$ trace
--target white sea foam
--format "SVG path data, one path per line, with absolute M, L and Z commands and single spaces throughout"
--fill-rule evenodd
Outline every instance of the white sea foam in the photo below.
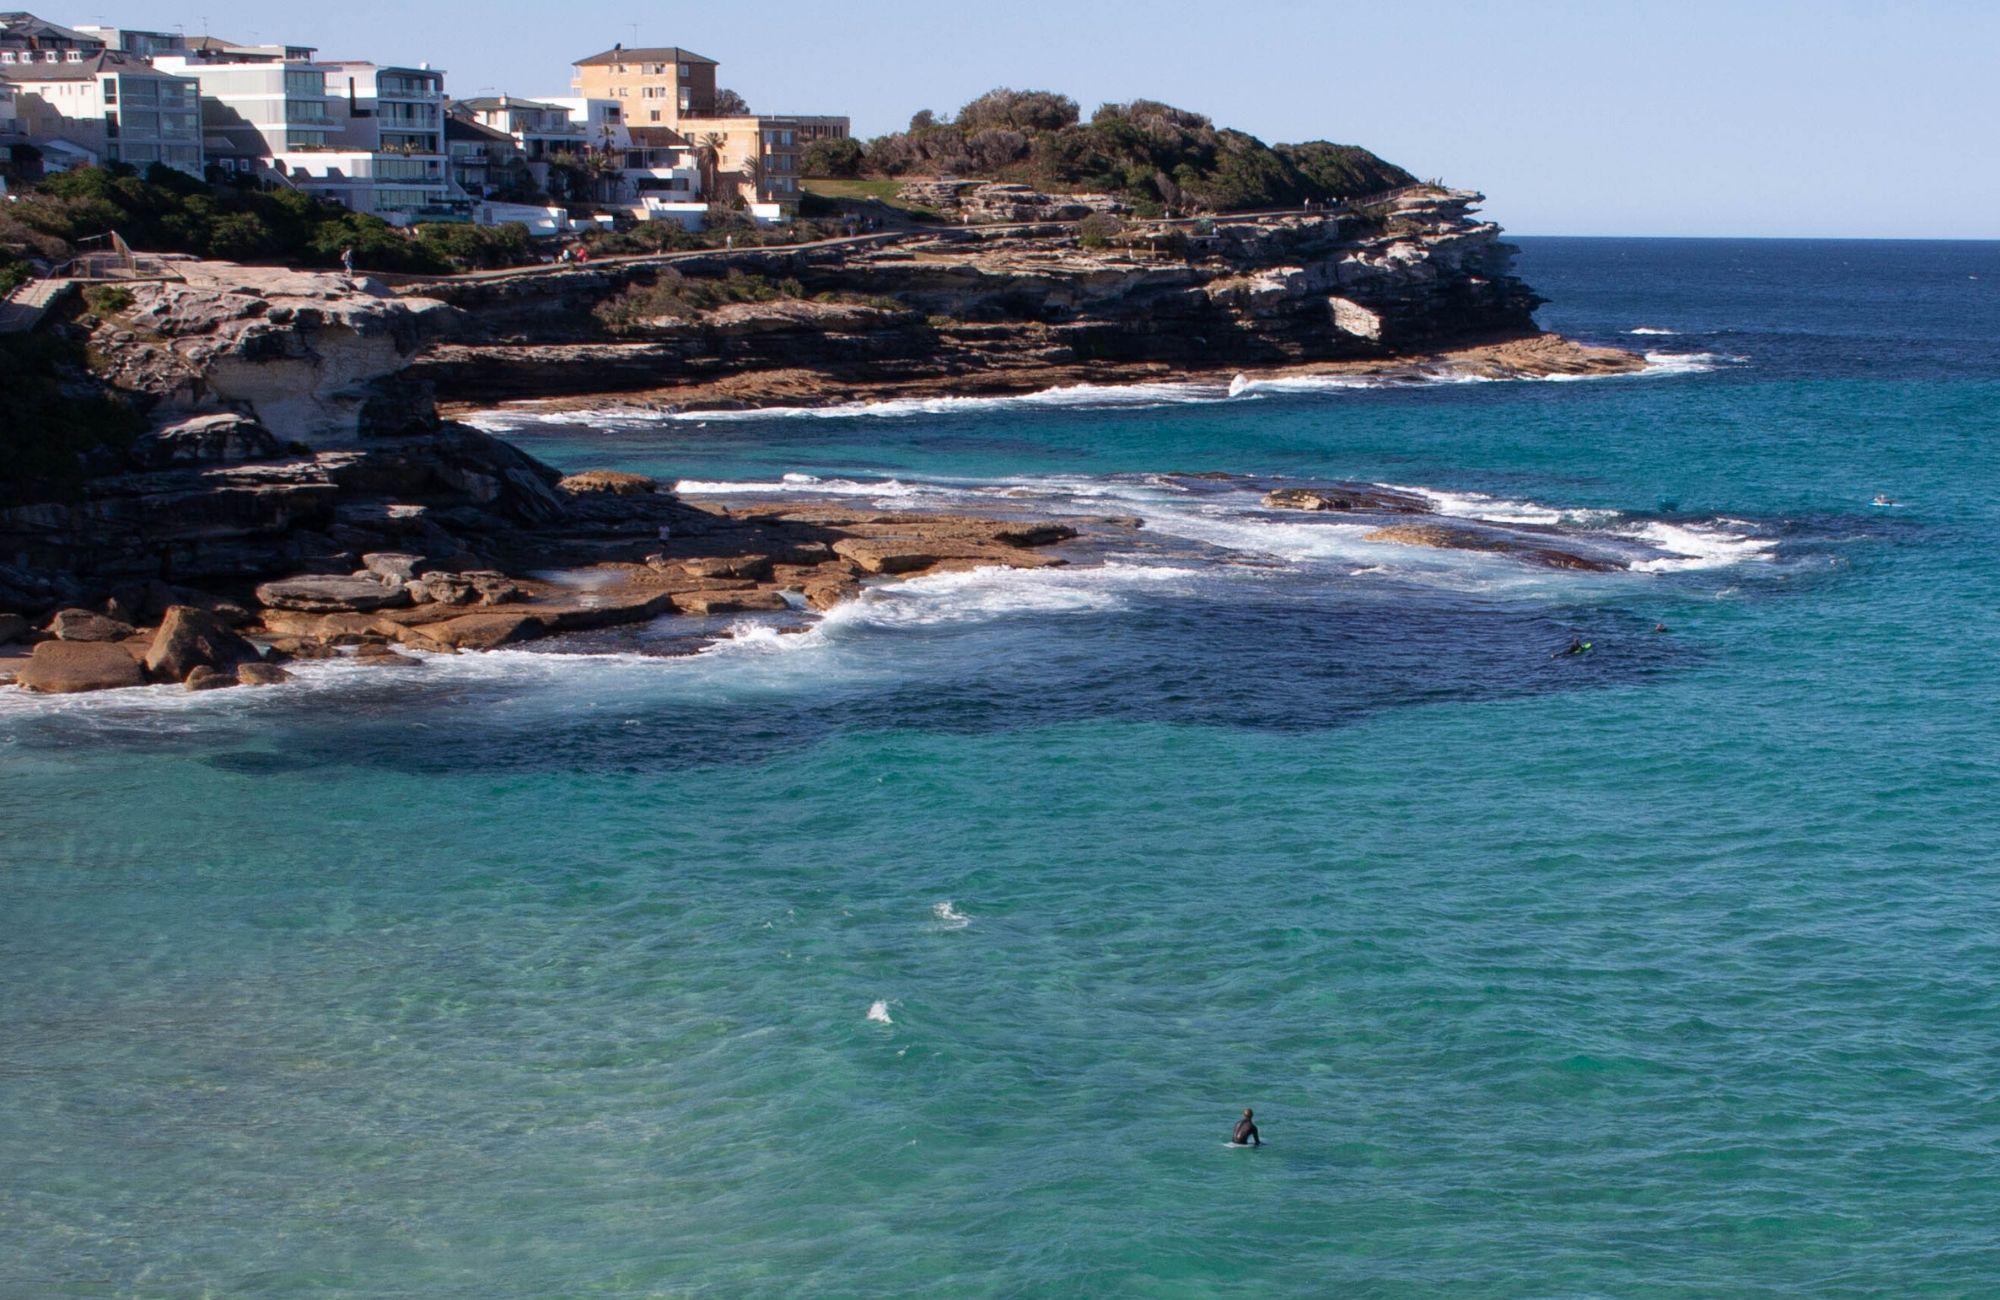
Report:
M 889 1005 L 886 1000 L 878 999 L 871 1004 L 866 1015 L 868 1021 L 885 1025 L 893 1024 L 889 1009 Z
M 877 498 L 905 497 L 950 490 L 937 486 L 922 484 L 906 484 L 894 478 L 868 481 L 839 478 L 820 478 L 809 474 L 787 473 L 777 480 L 745 480 L 741 481 L 685 479 L 676 482 L 675 491 L 682 496 L 734 496 L 788 494 Z
M 1639 527 L 1633 535 L 1669 554 L 1660 558 L 1636 561 L 1630 566 L 1633 572 L 1651 573 L 1725 568 L 1748 562 L 1768 560 L 1776 545 L 1774 540 L 1729 532 L 1714 525 L 1671 524 L 1654 520 Z M 1741 521 L 1717 521 L 1737 524 Z
M 1495 522 L 1546 525 L 1570 524 L 1586 526 L 1600 524 L 1616 518 L 1618 512 L 1598 509 L 1550 506 L 1530 501 L 1513 500 L 1475 492 L 1453 492 L 1416 486 L 1382 484 L 1386 488 L 1419 496 L 1431 502 L 1436 511 L 1442 515 Z
M 727 411 L 694 411 L 665 413 L 663 418 L 681 421 L 734 421 L 785 418 L 902 418 L 927 415 L 971 414 L 1024 407 L 1035 408 L 1098 409 L 1159 406 L 1222 400 L 1228 393 L 1219 385 L 1191 383 L 1142 383 L 1127 385 L 1075 385 L 1004 396 L 950 396 L 897 398 L 811 407 L 772 407 Z
M 1627 334 L 1641 336 L 1678 336 L 1678 331 L 1666 328 L 1641 326 L 1625 331 Z
M 827 612 L 819 626 L 836 636 L 853 629 L 931 626 L 980 622 L 1025 614 L 1086 614 L 1128 607 L 1135 598 L 1183 588 L 1203 575 L 1201 570 L 1113 561 L 1104 565 L 1047 569 L 982 568 L 961 572 L 924 575 L 868 590 L 860 600 L 846 602 Z
M 942 928 L 955 930 L 965 928 L 971 924 L 971 917 L 957 910 L 949 899 L 933 904 L 932 914 Z
M 1665 375 L 1709 372 L 1725 366 L 1746 364 L 1750 359 L 1746 356 L 1707 352 L 1697 353 L 1673 353 L 1650 351 L 1643 354 L 1648 367 L 1644 373 Z

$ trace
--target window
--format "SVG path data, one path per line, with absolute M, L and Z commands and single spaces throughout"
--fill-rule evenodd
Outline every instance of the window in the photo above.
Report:
M 662 115 L 660 110 L 655 109 L 650 111 L 650 120 L 654 122 L 658 122 L 662 120 Z
M 781 133 L 781 142 L 784 146 L 791 147 L 794 143 L 794 133 L 788 130 Z
M 108 79 L 103 83 L 104 101 L 105 105 L 116 105 L 118 101 L 118 81 L 114 79 Z
M 619 64 L 614 67 L 615 73 L 619 75 L 625 75 L 627 71 L 626 65 Z
M 692 100 L 691 91 L 684 89 L 680 91 L 679 102 L 679 108 L 684 112 L 691 110 L 692 104 Z
M 80 63 L 84 60 L 81 51 L 75 50 L 71 50 L 66 53 L 66 60 L 71 63 Z
M 678 70 L 678 74 L 681 79 L 686 79 L 690 77 L 691 73 L 689 64 L 685 63 L 680 63 Z
M 16 59 L 15 53 L 11 51 L 0 51 L 0 63 L 9 64 L 15 63 Z

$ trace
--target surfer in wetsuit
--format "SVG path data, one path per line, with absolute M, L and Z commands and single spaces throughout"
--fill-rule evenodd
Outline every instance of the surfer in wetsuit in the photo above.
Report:
M 1558 652 L 1550 657 L 1562 657 L 1580 655 L 1590 650 L 1590 645 L 1584 642 L 1578 637 L 1573 637 L 1569 646 L 1564 650 Z
M 1252 1109 L 1246 1108 L 1240 1121 L 1236 1126 L 1231 1140 L 1233 1145 L 1246 1145 L 1261 1146 L 1261 1141 L 1257 1127 L 1254 1123 Z

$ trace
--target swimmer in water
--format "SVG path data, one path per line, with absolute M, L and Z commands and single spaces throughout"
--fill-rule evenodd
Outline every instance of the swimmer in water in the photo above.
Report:
M 1583 642 L 1580 638 L 1574 636 L 1568 647 L 1554 653 L 1551 657 L 1556 658 L 1580 655 L 1586 652 L 1591 648 L 1591 644 Z
M 1877 494 L 1874 499 L 1873 504 L 1877 506 L 1889 506 L 1895 504 L 1893 500 L 1886 494 Z
M 1652 630 L 1656 634 L 1663 634 L 1669 631 L 1668 627 L 1662 622 L 1656 622 Z
M 1245 1145 L 1262 1146 L 1258 1128 L 1254 1123 L 1252 1109 L 1246 1108 L 1240 1121 L 1236 1126 L 1230 1144 L 1241 1146 Z

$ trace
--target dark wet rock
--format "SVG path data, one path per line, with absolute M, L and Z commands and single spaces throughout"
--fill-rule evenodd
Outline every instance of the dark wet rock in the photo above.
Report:
M 196 667 L 205 667 L 224 673 L 234 672 L 240 665 L 259 661 L 258 649 L 209 612 L 186 606 L 172 606 L 166 613 L 146 655 L 145 668 L 156 681 L 185 681 Z
M 410 599 L 399 586 L 391 586 L 371 576 L 303 575 L 262 584 L 256 590 L 258 600 L 267 608 L 322 613 L 369 611 L 407 605 Z
M 1551 568 L 1598 572 L 1618 571 L 1628 567 L 1623 563 L 1549 544 L 1543 537 L 1510 533 L 1468 526 L 1450 526 L 1439 524 L 1400 524 L 1377 529 L 1367 534 L 1364 540 L 1387 542 L 1416 546 L 1504 554 Z
M 209 465 L 275 458 L 283 454 L 279 441 L 256 419 L 230 411 L 178 419 L 142 435 L 133 449 L 133 458 L 145 468 L 162 469 L 182 465 Z
M 1328 486 L 1276 489 L 1265 496 L 1264 503 L 1268 508 L 1319 511 L 1366 511 L 1408 514 L 1435 514 L 1435 506 L 1420 496 L 1370 484 L 1340 484 Z
M 54 640 L 38 643 L 27 663 L 17 671 L 17 684 L 29 690 L 51 694 L 74 693 L 142 686 L 146 681 L 142 665 L 124 645 L 114 642 L 82 642 Z
M 31 628 L 29 621 L 21 615 L 9 613 L 0 613 L 0 645 L 7 645 L 21 640 L 27 635 Z

